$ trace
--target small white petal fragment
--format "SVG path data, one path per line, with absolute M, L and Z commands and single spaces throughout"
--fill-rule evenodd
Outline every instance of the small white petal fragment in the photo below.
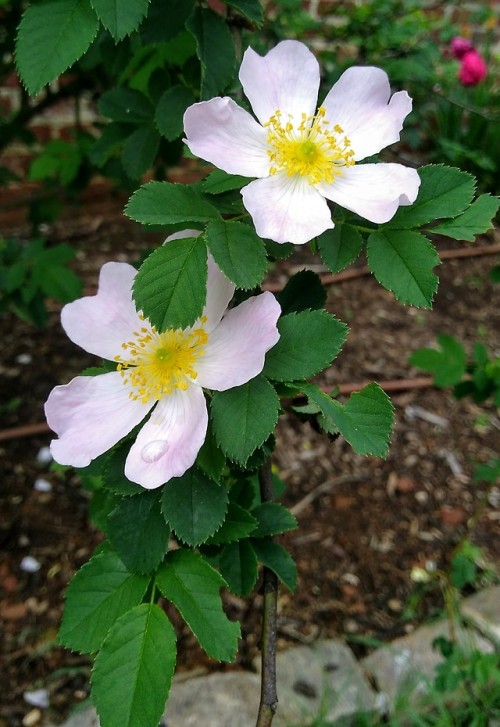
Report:
M 24 556 L 20 563 L 20 569 L 25 572 L 30 573 L 35 573 L 39 571 L 41 567 L 40 561 L 31 556 Z
M 26 702 L 30 705 L 34 707 L 45 708 L 49 707 L 50 703 L 48 691 L 42 688 L 37 690 L 27 691 L 23 692 L 23 697 Z
M 36 461 L 40 464 L 47 464 L 51 462 L 53 458 L 49 447 L 45 446 L 40 449 L 36 457 Z
M 37 491 L 46 493 L 51 491 L 52 487 L 51 483 L 46 480 L 42 478 L 37 478 L 34 483 L 33 488 Z
M 32 355 L 27 353 L 21 353 L 23 354 L 19 354 L 16 358 L 16 362 L 22 365 L 27 365 L 31 363 L 33 359 L 32 360 Z

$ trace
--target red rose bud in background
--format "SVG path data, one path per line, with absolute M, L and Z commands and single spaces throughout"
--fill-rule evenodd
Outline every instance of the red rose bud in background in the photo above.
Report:
M 454 58 L 458 60 L 462 59 L 467 52 L 475 50 L 472 44 L 468 39 L 460 37 L 454 37 L 451 41 L 449 48 L 449 51 Z
M 476 85 L 482 81 L 487 75 L 487 66 L 485 61 L 479 53 L 475 50 L 470 50 L 463 56 L 458 76 L 460 83 L 466 86 Z

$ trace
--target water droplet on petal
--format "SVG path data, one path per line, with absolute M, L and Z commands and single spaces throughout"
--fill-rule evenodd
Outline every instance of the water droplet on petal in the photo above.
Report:
M 141 451 L 141 457 L 145 462 L 149 463 L 153 463 L 157 461 L 165 454 L 169 447 L 168 441 L 164 440 L 155 440 L 150 442 L 143 447 Z

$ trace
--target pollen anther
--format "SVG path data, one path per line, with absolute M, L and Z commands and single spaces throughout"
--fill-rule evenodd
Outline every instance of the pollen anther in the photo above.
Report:
M 128 396 L 133 400 L 140 400 L 145 404 L 153 399 L 160 400 L 163 396 L 172 394 L 175 389 L 187 390 L 190 382 L 197 378 L 196 361 L 204 354 L 208 336 L 203 327 L 207 319 L 203 317 L 199 322 L 199 326 L 189 330 L 178 330 L 170 329 L 159 334 L 155 328 L 144 327 L 138 332 L 134 332 L 135 339 L 122 343 L 122 348 L 126 351 L 126 355 L 118 355 L 113 358 L 117 363 L 117 370 L 131 389 Z
M 264 126 L 268 128 L 268 154 L 271 165 L 269 171 L 271 175 L 283 171 L 289 176 L 298 175 L 307 177 L 311 184 L 332 183 L 336 176 L 342 176 L 342 168 L 354 165 L 354 152 L 350 149 L 351 144 L 340 125 L 330 126 L 324 107 L 320 107 L 315 116 L 308 116 L 303 112 L 298 125 L 294 124 L 293 115 L 288 115 L 288 122 L 282 123 L 282 113 L 278 109 Z

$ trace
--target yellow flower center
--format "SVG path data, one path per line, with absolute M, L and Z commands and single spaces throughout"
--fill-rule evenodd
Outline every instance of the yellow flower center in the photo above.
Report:
M 321 182 L 332 183 L 336 176 L 342 176 L 342 168 L 354 165 L 354 153 L 350 147 L 350 142 L 339 125 L 331 126 L 329 121 L 325 118 L 326 112 L 325 107 L 320 107 L 316 115 L 312 117 L 302 114 L 300 122 L 295 125 L 292 114 L 288 115 L 288 121 L 283 121 L 281 113 L 278 109 L 264 126 L 268 128 L 268 154 L 271 164 L 270 175 L 283 171 L 289 176 L 298 175 L 307 177 L 311 184 L 317 184 Z
M 207 319 L 203 316 L 200 327 L 187 331 L 170 329 L 159 334 L 154 327 L 144 327 L 133 334 L 135 339 L 121 344 L 126 354 L 113 357 L 117 364 L 117 368 L 126 384 L 132 387 L 129 395 L 131 399 L 147 403 L 152 398 L 159 400 L 164 396 L 170 394 L 176 389 L 186 390 L 193 379 L 197 379 L 196 362 L 205 352 L 204 347 L 208 340 L 208 336 L 203 327 Z

